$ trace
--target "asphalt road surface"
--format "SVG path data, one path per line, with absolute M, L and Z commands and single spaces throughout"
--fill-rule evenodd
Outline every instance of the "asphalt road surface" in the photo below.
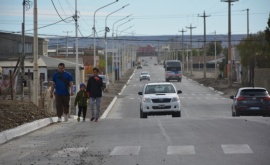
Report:
M 146 119 L 140 119 L 139 114 L 139 104 L 141 96 L 137 94 L 148 81 L 139 81 L 139 75 L 141 71 L 149 71 L 151 76 L 151 82 L 164 82 L 164 68 L 160 65 L 154 66 L 155 60 L 148 57 L 143 60 L 148 61 L 149 66 L 143 66 L 143 69 L 136 70 L 125 88 L 106 117 L 98 122 L 78 122 L 74 120 L 54 124 L 8 142 L 0 146 L 0 164 L 37 164 L 41 165 L 50 164 L 79 164 L 102 165 L 184 165 L 255 165 L 270 165 L 269 155 L 270 141 L 270 123 L 269 118 L 263 117 L 231 117 L 230 105 L 232 101 L 228 98 L 226 98 L 210 89 L 188 79 L 183 79 L 182 82 L 173 82 L 178 89 L 184 92 L 179 95 L 182 103 L 182 118 L 173 118 L 170 116 L 151 116 Z

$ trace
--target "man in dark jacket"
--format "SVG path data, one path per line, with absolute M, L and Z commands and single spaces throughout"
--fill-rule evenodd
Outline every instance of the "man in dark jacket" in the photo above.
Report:
M 101 100 L 102 94 L 102 90 L 103 82 L 101 77 L 99 76 L 98 75 L 99 69 L 95 67 L 94 69 L 93 67 L 93 76 L 89 77 L 87 84 L 87 92 L 90 98 L 90 105 L 91 113 L 91 117 L 90 121 L 94 121 L 94 119 L 96 123 L 97 122 L 99 117 L 100 109 Z M 94 108 L 95 102 L 96 104 L 96 112 L 95 114 Z

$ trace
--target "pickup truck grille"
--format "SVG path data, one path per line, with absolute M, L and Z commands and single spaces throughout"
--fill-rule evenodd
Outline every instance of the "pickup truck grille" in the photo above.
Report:
M 171 102 L 171 99 L 169 98 L 162 98 L 158 99 L 152 99 L 152 102 L 155 103 L 167 103 Z
M 152 109 L 171 109 L 171 106 L 152 106 Z

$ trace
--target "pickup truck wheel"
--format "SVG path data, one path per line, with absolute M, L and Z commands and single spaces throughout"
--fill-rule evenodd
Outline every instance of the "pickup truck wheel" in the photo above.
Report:
M 140 118 L 147 118 L 147 114 L 145 112 L 144 114 L 142 110 L 140 110 Z

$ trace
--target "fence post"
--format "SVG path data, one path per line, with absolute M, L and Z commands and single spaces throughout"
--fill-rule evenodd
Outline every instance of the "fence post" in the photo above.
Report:
M 11 100 L 13 100 L 13 81 L 11 80 L 13 80 L 12 76 L 12 72 L 13 71 L 9 70 L 10 82 L 10 90 L 11 94 L 10 92 L 11 96 Z

